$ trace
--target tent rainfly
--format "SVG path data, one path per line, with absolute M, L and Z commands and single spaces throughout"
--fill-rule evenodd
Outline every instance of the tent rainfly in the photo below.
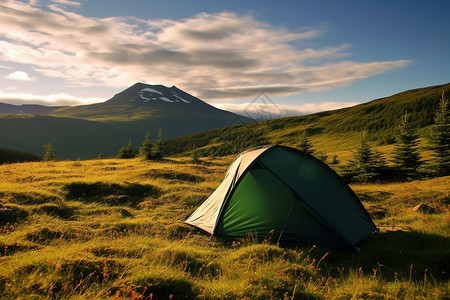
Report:
M 369 215 L 351 188 L 328 166 L 313 156 L 293 148 L 277 145 L 254 147 L 238 155 L 230 166 L 222 183 L 184 222 L 200 228 L 213 235 L 242 236 L 253 233 L 262 238 L 269 234 L 281 244 L 292 244 L 309 243 L 335 247 L 354 247 L 369 234 L 377 229 Z

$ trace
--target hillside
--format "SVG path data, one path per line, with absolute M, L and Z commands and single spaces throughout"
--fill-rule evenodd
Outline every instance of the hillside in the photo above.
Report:
M 7 163 L 21 162 L 32 161 L 40 161 L 41 159 L 40 157 L 29 153 L 19 151 L 12 149 L 4 148 L 0 147 L 0 164 Z
M 161 85 L 149 85 L 138 83 L 102 103 L 71 107 L 47 108 L 49 113 L 35 114 L 0 114 L 0 146 L 28 152 L 38 155 L 43 155 L 43 146 L 50 141 L 53 145 L 55 155 L 60 158 L 93 158 L 98 156 L 100 152 L 107 156 L 114 155 L 123 144 L 131 140 L 133 146 L 138 147 L 142 142 L 147 132 L 151 131 L 156 138 L 159 127 L 162 129 L 164 139 L 178 137 L 215 128 L 224 127 L 237 122 L 249 122 L 253 120 L 214 107 L 191 95 L 175 87 L 168 88 Z
M 59 108 L 60 108 L 60 106 L 56 106 L 52 107 L 41 105 L 27 104 L 19 105 L 15 105 L 4 103 L 0 103 L 0 114 L 48 114 Z
M 368 138 L 378 146 L 392 144 L 394 140 L 395 129 L 400 119 L 407 111 L 411 125 L 423 139 L 428 133 L 427 127 L 434 122 L 434 114 L 437 108 L 443 90 L 450 94 L 450 84 L 435 86 L 411 90 L 351 107 L 303 116 L 283 118 L 213 130 L 171 140 L 167 142 L 167 151 L 170 156 L 180 153 L 186 154 L 195 147 L 199 148 L 200 155 L 207 156 L 217 156 L 237 153 L 249 147 L 262 144 L 282 144 L 295 147 L 298 143 L 302 134 L 306 130 L 315 148 L 329 153 L 352 150 L 356 144 L 358 138 L 364 130 L 368 132 Z
M 361 251 L 333 249 L 312 245 L 285 248 L 266 242 L 259 242 L 255 236 L 240 238 L 217 237 L 211 240 L 209 234 L 183 223 L 184 219 L 220 184 L 231 158 L 221 158 L 210 161 L 209 165 L 192 164 L 185 157 L 177 160 L 153 163 L 135 159 L 123 160 L 117 159 L 26 163 L 0 165 L 0 271 L 0 299 L 282 299 L 447 299 L 449 295 L 450 245 L 448 225 L 449 177 L 398 184 L 368 184 L 351 186 L 382 232 L 370 236 L 359 245 Z M 426 214 L 411 209 L 420 203 L 424 203 L 436 209 L 436 213 Z

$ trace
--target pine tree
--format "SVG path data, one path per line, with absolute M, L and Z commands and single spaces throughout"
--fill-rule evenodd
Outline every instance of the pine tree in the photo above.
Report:
M 193 163 L 199 163 L 200 161 L 199 155 L 199 151 L 197 147 L 193 147 L 192 154 L 192 159 Z
M 420 155 L 418 151 L 418 138 L 411 127 L 407 117 L 407 112 L 405 112 L 405 115 L 397 129 L 397 133 L 395 137 L 396 141 L 393 152 L 393 162 L 400 172 L 400 174 L 409 178 L 416 178 L 418 175 L 418 169 L 422 164 Z
M 143 155 L 146 160 L 150 160 L 153 159 L 153 144 L 151 141 L 151 135 L 150 131 L 148 131 L 142 144 L 139 150 L 140 150 L 140 154 Z
M 350 181 L 365 182 L 374 180 L 378 176 L 382 166 L 383 166 L 384 159 L 380 153 L 373 151 L 367 141 L 367 135 L 364 131 L 360 138 L 359 144 L 356 150 L 353 154 L 353 158 L 343 169 L 343 177 Z
M 433 151 L 433 155 L 432 168 L 438 176 L 445 176 L 450 175 L 450 114 L 448 108 L 448 101 L 445 97 L 444 91 L 443 91 L 438 110 L 436 111 L 434 123 L 432 126 L 430 139 L 429 140 L 429 149 Z
M 377 148 L 374 149 L 373 160 L 373 166 L 379 171 L 380 171 L 384 168 L 386 168 L 387 162 L 385 158 L 382 154 L 383 153 L 379 152 Z
M 374 153 L 370 146 L 367 142 L 367 138 L 366 133 L 362 133 L 364 134 L 361 136 L 359 145 L 354 154 L 354 160 L 350 162 L 355 164 L 357 172 L 354 177 L 356 181 L 360 181 L 365 182 L 370 180 L 378 174 L 373 171 L 374 157 Z
M 126 157 L 127 155 L 127 150 L 125 142 L 124 142 L 122 147 L 119 150 L 117 156 L 117 158 L 128 158 Z
M 297 148 L 307 153 L 312 155 L 314 152 L 313 146 L 312 145 L 308 139 L 307 132 L 305 131 L 303 131 L 303 133 L 300 139 L 300 141 Z
M 51 142 L 50 142 L 44 146 L 45 150 L 45 155 L 44 153 L 43 160 L 46 161 L 50 161 L 54 159 L 55 157 L 53 153 L 53 148 Z
M 128 145 L 123 144 L 122 148 L 120 149 L 119 150 L 117 157 L 117 158 L 121 158 L 126 159 L 135 157 L 134 156 L 134 150 L 133 150 L 131 141 L 130 139 Z
M 153 159 L 157 160 L 161 160 L 163 158 L 164 150 L 164 142 L 162 138 L 162 130 L 161 127 L 158 131 L 158 139 L 155 144 L 153 148 Z

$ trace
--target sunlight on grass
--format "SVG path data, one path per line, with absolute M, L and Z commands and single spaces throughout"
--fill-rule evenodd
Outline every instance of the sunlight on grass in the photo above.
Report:
M 218 186 L 232 157 L 204 159 L 202 164 L 193 164 L 190 158 L 179 157 L 171 161 L 148 162 L 138 159 L 122 160 L 116 159 L 9 164 L 0 166 L 0 202 L 2 206 L 13 211 L 11 218 L 0 223 L 0 293 L 3 298 L 58 299 L 193 299 L 293 299 L 316 298 L 346 299 L 425 298 L 445 299 L 449 294 L 450 221 L 448 207 L 450 196 L 449 177 L 405 183 L 379 184 L 357 184 L 352 187 L 381 230 L 364 241 L 359 252 L 306 245 L 299 247 L 282 248 L 277 245 L 257 242 L 256 237 L 234 238 L 217 237 L 213 241 L 205 232 L 183 223 L 184 219 Z M 435 213 L 427 214 L 411 210 L 421 202 L 435 209 Z M 380 146 L 380 151 L 391 150 Z

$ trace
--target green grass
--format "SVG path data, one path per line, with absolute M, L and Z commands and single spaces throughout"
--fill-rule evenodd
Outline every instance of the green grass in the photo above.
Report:
M 0 298 L 9 299 L 228 299 L 444 299 L 449 297 L 450 220 L 448 207 L 450 200 L 449 177 L 405 183 L 352 185 L 355 191 L 381 231 L 368 237 L 360 246 L 361 252 L 326 248 L 314 245 L 282 248 L 268 243 L 258 243 L 256 237 L 236 238 L 217 237 L 211 241 L 206 233 L 183 223 L 184 219 L 218 186 L 232 157 L 208 159 L 202 158 L 204 164 L 192 164 L 190 158 L 181 157 L 165 162 L 148 162 L 137 159 L 125 160 L 114 159 L 83 161 L 37 162 L 0 165 L 0 204 L 14 211 L 8 222 L 0 223 Z M 438 211 L 434 214 L 422 214 L 411 209 L 419 203 L 430 205 Z

